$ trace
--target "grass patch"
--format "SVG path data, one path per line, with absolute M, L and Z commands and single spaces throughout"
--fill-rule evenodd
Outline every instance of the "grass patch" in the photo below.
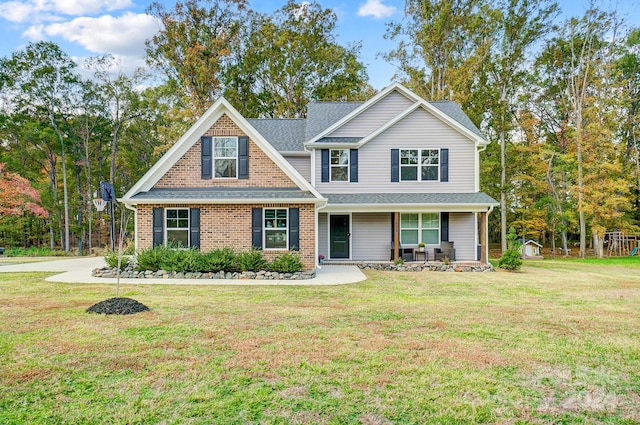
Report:
M 275 424 L 464 424 L 483 423 L 524 424 L 636 424 L 640 422 L 640 331 L 637 324 L 640 305 L 640 264 L 611 262 L 602 264 L 571 260 L 525 262 L 521 273 L 432 273 L 368 272 L 369 280 L 358 284 L 333 287 L 295 287 L 151 285 L 123 286 L 122 292 L 149 306 L 152 311 L 131 316 L 87 315 L 85 308 L 114 294 L 112 285 L 45 283 L 45 274 L 0 274 L 0 424 L 42 423 L 187 424 L 236 423 Z

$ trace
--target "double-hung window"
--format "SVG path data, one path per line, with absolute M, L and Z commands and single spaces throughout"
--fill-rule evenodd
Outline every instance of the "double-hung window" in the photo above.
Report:
M 215 178 L 237 178 L 238 148 L 238 137 L 214 137 L 213 140 L 214 147 L 213 152 L 213 165 L 215 174 Z
M 165 210 L 166 212 L 166 223 L 165 227 L 166 231 L 166 237 L 165 239 L 167 246 L 179 248 L 187 248 L 190 246 L 189 237 L 189 209 L 185 208 L 170 208 Z
M 338 149 L 330 151 L 330 174 L 332 182 L 337 181 L 349 181 L 349 161 L 350 151 L 346 149 Z
M 289 232 L 288 219 L 288 208 L 264 208 L 264 241 L 263 245 L 265 249 L 288 249 Z
M 400 181 L 439 181 L 439 176 L 440 154 L 440 149 L 400 149 Z
M 440 241 L 440 213 L 402 213 L 400 221 L 400 242 L 404 245 L 415 245 L 421 242 L 430 245 L 437 245 Z

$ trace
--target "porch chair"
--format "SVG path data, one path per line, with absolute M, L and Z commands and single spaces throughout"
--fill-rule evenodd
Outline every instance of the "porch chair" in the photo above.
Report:
M 439 248 L 434 248 L 434 261 L 442 261 L 446 257 L 451 261 L 455 261 L 455 253 L 454 242 L 450 241 L 442 241 Z

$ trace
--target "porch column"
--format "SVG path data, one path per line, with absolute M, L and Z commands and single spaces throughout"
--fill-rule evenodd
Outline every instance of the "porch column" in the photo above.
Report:
M 481 256 L 480 261 L 483 265 L 487 263 L 488 246 L 487 235 L 487 212 L 480 212 L 480 236 L 481 252 Z
M 399 240 L 399 236 L 400 232 L 399 229 L 400 227 L 399 212 L 394 212 L 393 221 L 394 221 L 393 226 L 394 236 L 393 257 L 394 261 L 400 257 L 399 252 L 399 246 L 400 248 Z

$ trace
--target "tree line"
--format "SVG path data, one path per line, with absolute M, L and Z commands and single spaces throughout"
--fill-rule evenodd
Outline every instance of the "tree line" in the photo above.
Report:
M 0 211 L 12 211 L 0 217 L 0 240 L 7 245 L 89 249 L 102 242 L 105 214 L 99 217 L 91 203 L 102 181 L 111 181 L 121 196 L 217 97 L 224 96 L 246 117 L 304 118 L 310 100 L 365 100 L 374 94 L 360 56 L 361 44 L 341 45 L 338 41 L 337 14 L 315 2 L 297 4 L 291 0 L 270 15 L 251 11 L 246 0 L 183 0 L 169 10 L 161 3 L 152 3 L 146 11 L 162 22 L 161 29 L 146 43 L 147 66 L 130 75 L 122 71 L 122 63 L 110 56 L 91 57 L 79 66 L 56 43 L 35 42 L 0 61 Z M 603 255 L 605 231 L 614 229 L 632 233 L 638 232 L 640 193 L 640 154 L 638 146 L 640 95 L 640 29 L 629 27 L 618 13 L 592 6 L 581 16 L 561 19 L 559 4 L 549 0 L 406 0 L 403 20 L 389 24 L 385 35 L 396 47 L 380 54 L 397 68 L 395 78 L 428 100 L 455 100 L 493 143 L 481 154 L 481 189 L 500 201 L 500 207 L 491 216 L 490 235 L 505 251 L 507 230 L 512 226 L 522 236 L 567 248 L 571 241 L 578 243 L 583 257 L 589 247 Z M 18 176 L 27 180 L 40 198 L 32 198 L 33 190 L 24 190 L 24 198 L 43 207 L 44 211 L 9 208 L 3 181 Z

